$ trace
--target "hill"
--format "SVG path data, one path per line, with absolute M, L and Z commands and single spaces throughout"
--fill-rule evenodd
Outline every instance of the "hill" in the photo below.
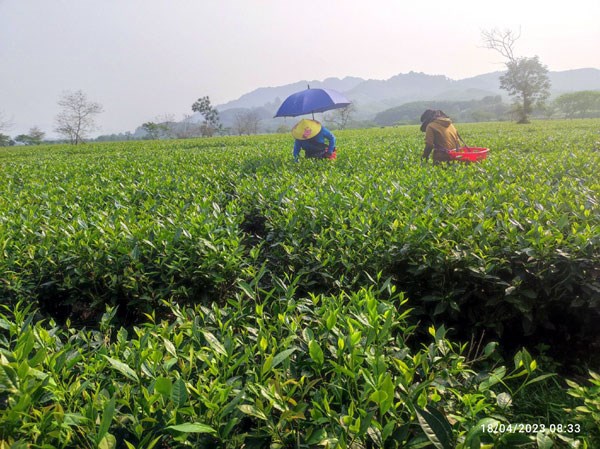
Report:
M 340 91 L 361 107 L 376 103 L 381 103 L 387 106 L 379 110 L 392 106 L 397 106 L 410 101 L 443 99 L 448 100 L 458 99 L 463 100 L 480 99 L 486 96 L 504 94 L 500 87 L 499 78 L 503 72 L 499 71 L 460 80 L 454 80 L 443 75 L 432 75 L 414 72 L 396 75 L 386 80 L 367 80 L 355 77 L 337 78 L 329 78 L 322 81 L 311 81 L 303 80 L 295 83 L 277 87 L 263 87 L 244 95 L 238 99 L 218 106 L 219 111 L 235 108 L 252 108 L 264 106 L 270 103 L 277 104 L 291 94 L 307 87 L 305 86 L 330 88 Z M 550 92 L 554 95 L 562 93 L 583 90 L 600 90 L 600 70 L 593 67 L 573 70 L 548 72 L 552 87 Z
M 460 102 L 479 101 L 486 98 L 499 96 L 507 100 L 506 92 L 500 89 L 499 79 L 503 72 L 493 72 L 459 80 L 454 80 L 443 75 L 431 75 L 412 71 L 405 74 L 398 74 L 386 80 L 365 79 L 357 77 L 329 78 L 322 80 L 302 80 L 294 83 L 273 87 L 261 87 L 243 95 L 238 99 L 216 106 L 220 114 L 222 123 L 226 128 L 233 126 L 236 115 L 248 111 L 256 112 L 261 118 L 260 127 L 262 132 L 273 132 L 283 125 L 289 125 L 290 119 L 273 118 L 281 102 L 292 93 L 305 89 L 309 85 L 313 88 L 325 88 L 334 89 L 343 93 L 353 102 L 356 108 L 353 118 L 358 121 L 377 123 L 375 117 L 384 111 L 414 102 L 442 102 L 447 101 Z M 564 71 L 552 71 L 548 73 L 551 83 L 551 96 L 557 96 L 564 93 L 585 90 L 600 90 L 600 70 L 595 68 L 583 68 Z M 190 119 L 195 122 L 203 121 L 200 114 L 195 114 Z M 139 137 L 140 129 L 134 134 Z

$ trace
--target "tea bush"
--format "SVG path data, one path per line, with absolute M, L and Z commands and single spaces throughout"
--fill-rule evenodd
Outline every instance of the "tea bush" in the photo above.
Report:
M 332 164 L 309 160 L 290 163 L 290 138 L 281 135 L 177 141 L 98 144 L 75 149 L 57 147 L 3 150 L 0 207 L 0 244 L 3 249 L 1 295 L 8 301 L 31 297 L 55 317 L 70 316 L 78 321 L 95 320 L 106 304 L 118 305 L 122 320 L 132 322 L 167 301 L 207 302 L 226 299 L 239 281 L 250 282 L 263 265 L 268 268 L 264 287 L 274 286 L 273 278 L 299 277 L 303 292 L 337 293 L 357 288 L 382 272 L 413 300 L 420 315 L 455 326 L 468 320 L 469 328 L 492 330 L 498 337 L 514 333 L 517 344 L 526 335 L 550 336 L 558 341 L 575 340 L 593 344 L 600 291 L 598 264 L 600 242 L 597 170 L 600 155 L 596 120 L 543 122 L 524 127 L 507 124 L 461 125 L 466 141 L 491 148 L 490 160 L 471 166 L 434 167 L 418 163 L 423 139 L 416 127 L 408 127 L 339 132 L 340 158 Z
M 498 431 L 499 426 L 518 426 L 511 404 L 513 395 L 549 376 L 537 374 L 536 364 L 525 349 L 516 354 L 513 367 L 493 362 L 495 344 L 487 344 L 477 362 L 465 358 L 464 347 L 447 340 L 445 328 L 429 328 L 429 340 L 416 349 L 407 343 L 415 329 L 407 323 L 406 300 L 388 285 L 386 292 L 371 288 L 336 296 L 313 295 L 296 299 L 293 287 L 286 296 L 264 294 L 263 300 L 240 294 L 223 306 L 170 307 L 172 318 L 168 322 L 150 314 L 147 322 L 129 329 L 112 325 L 115 309 L 107 311 L 96 330 L 77 330 L 34 318 L 35 310 L 19 302 L 13 309 L 4 305 L 0 320 L 0 447 L 125 447 L 129 448 L 222 447 L 342 447 L 435 447 L 444 449 L 482 447 L 550 447 L 554 440 L 577 448 L 586 438 L 581 433 L 550 432 L 541 417 L 528 432 Z M 496 364 L 481 370 L 483 359 Z M 248 294 L 256 295 L 248 285 Z
M 291 160 L 291 137 L 282 135 L 1 149 L 0 155 L 0 301 L 4 306 L 0 329 L 0 444 L 4 447 L 176 447 L 184 445 L 234 447 L 450 447 L 583 447 L 596 441 L 538 424 L 535 432 L 488 432 L 526 416 L 512 404 L 521 404 L 523 394 L 548 381 L 529 354 L 542 342 L 570 372 L 585 373 L 586 363 L 597 363 L 600 286 L 599 120 L 536 122 L 526 127 L 506 123 L 458 125 L 468 143 L 491 148 L 489 159 L 479 164 L 438 167 L 419 163 L 424 139 L 416 126 L 340 132 L 337 161 Z M 594 390 L 579 379 L 569 387 L 575 403 L 560 403 L 558 416 L 591 432 L 594 424 Z M 478 345 L 458 343 L 472 338 L 482 341 L 474 361 L 469 355 Z

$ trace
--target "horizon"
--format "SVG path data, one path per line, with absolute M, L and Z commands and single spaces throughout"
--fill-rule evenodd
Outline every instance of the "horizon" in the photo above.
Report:
M 348 75 L 342 77 L 331 76 L 323 79 L 299 80 L 290 83 L 274 86 L 263 86 L 257 87 L 243 94 L 238 97 L 220 104 L 213 104 L 213 107 L 218 108 L 240 100 L 244 97 L 262 89 L 277 89 L 296 84 L 317 82 L 322 83 L 328 80 L 343 80 L 349 78 L 363 80 L 360 82 L 375 81 L 388 81 L 397 76 L 414 74 L 435 77 L 441 76 L 451 81 L 461 81 L 488 75 L 492 75 L 498 73 L 502 73 L 506 70 L 500 70 L 473 75 L 465 78 L 452 78 L 444 74 L 433 74 L 411 70 L 409 71 L 395 74 L 383 79 L 373 78 L 363 78 L 358 76 Z M 132 129 L 126 129 L 110 133 L 97 132 L 90 138 L 94 139 L 101 136 L 117 135 L 130 133 L 134 133 L 143 123 L 140 123 Z M 559 73 L 583 70 L 596 70 L 600 71 L 600 68 L 590 67 L 582 67 L 555 71 L 549 71 L 549 73 Z M 48 138 L 49 133 L 46 133 L 46 141 L 63 140 L 55 134 Z M 11 135 L 25 134 L 30 128 L 18 133 L 11 131 Z M 219 112 L 230 109 L 226 108 Z M 178 123 L 183 120 L 176 120 Z M 453 100 L 444 100 L 448 102 Z M 190 115 L 195 115 L 195 112 Z

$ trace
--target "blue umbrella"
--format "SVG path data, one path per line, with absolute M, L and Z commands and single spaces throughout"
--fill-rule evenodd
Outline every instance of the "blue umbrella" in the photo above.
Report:
M 292 94 L 283 102 L 276 113 L 275 117 L 293 117 L 306 114 L 311 114 L 344 107 L 348 106 L 350 102 L 345 96 L 334 90 L 321 88 L 313 89 L 309 88 L 303 91 Z

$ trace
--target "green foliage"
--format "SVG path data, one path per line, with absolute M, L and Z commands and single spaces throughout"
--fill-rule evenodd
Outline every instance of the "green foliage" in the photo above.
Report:
M 596 117 L 600 115 L 600 91 L 580 91 L 578 92 L 568 93 L 560 96 L 554 101 L 555 105 L 564 113 L 566 117 L 571 118 Z
M 171 322 L 149 316 L 147 322 L 128 330 L 112 325 L 115 310 L 108 310 L 98 330 L 76 330 L 57 326 L 53 321 L 35 321 L 36 311 L 20 303 L 0 312 L 0 444 L 16 447 L 22 443 L 41 447 L 137 447 L 236 447 L 256 445 L 262 447 L 416 447 L 428 441 L 436 448 L 473 447 L 474 441 L 507 448 L 517 436 L 487 432 L 487 424 L 510 423 L 514 415 L 506 399 L 539 379 L 536 364 L 525 350 L 516 354 L 514 368 L 477 369 L 462 354 L 464 347 L 447 340 L 445 328 L 429 328 L 430 340 L 415 348 L 409 344 L 415 328 L 406 323 L 410 313 L 404 298 L 388 286 L 377 291 L 370 287 L 349 295 L 329 296 L 316 295 L 295 300 L 259 290 L 254 286 L 256 302 L 241 293 L 222 307 L 171 308 Z M 526 434 L 519 441 L 533 444 L 535 437 Z
M 0 133 L 0 147 L 4 147 L 14 145 L 14 141 L 10 138 L 10 136 Z
M 507 72 L 500 76 L 501 88 L 507 90 L 510 96 L 515 97 L 516 101 L 515 105 L 517 114 L 519 118 L 517 123 L 529 123 L 528 117 L 532 113 L 535 106 L 541 107 L 549 96 L 550 82 L 547 67 L 542 64 L 537 56 L 533 57 L 529 57 L 511 58 L 506 64 L 507 68 Z
M 241 281 L 251 283 L 262 269 L 261 288 L 278 288 L 277 279 L 297 279 L 299 293 L 352 291 L 383 273 L 414 302 L 415 316 L 462 327 L 490 330 L 498 336 L 549 333 L 559 341 L 592 339 L 600 293 L 596 264 L 599 251 L 598 185 L 594 167 L 598 167 L 597 121 L 534 123 L 525 130 L 510 124 L 463 125 L 461 132 L 467 141 L 491 148 L 490 158 L 479 165 L 437 168 L 418 165 L 422 135 L 415 127 L 340 132 L 340 159 L 331 164 L 308 160 L 296 165 L 290 164 L 289 136 L 232 137 L 170 142 L 99 144 L 78 151 L 60 146 L 3 150 L 0 205 L 1 293 L 6 302 L 26 298 L 40 301 L 41 308 L 59 318 L 93 322 L 106 305 L 119 305 L 119 317 L 129 322 L 162 306 L 162 301 L 205 302 L 225 300 Z
M 204 118 L 203 126 L 201 128 L 202 136 L 212 136 L 216 132 L 221 129 L 221 125 L 218 111 L 212 106 L 209 97 L 205 96 L 198 99 L 192 106 L 192 111 L 200 113 Z
M 584 430 L 598 445 L 600 442 L 600 375 L 590 370 L 589 377 L 584 385 L 572 380 L 566 381 L 569 386 L 568 393 L 578 400 L 579 404 L 573 409 L 567 409 L 571 423 L 581 423 Z
M 34 127 L 29 130 L 29 134 L 22 134 L 16 137 L 15 138 L 15 142 L 19 142 L 25 145 L 37 145 L 41 144 L 46 134 L 36 127 Z
M 553 377 L 539 369 L 523 336 L 568 343 L 570 351 L 595 341 L 600 293 L 597 262 L 600 250 L 598 120 L 535 122 L 526 128 L 509 124 L 463 125 L 460 132 L 468 142 L 491 148 L 489 159 L 479 164 L 433 167 L 418 164 L 423 137 L 416 127 L 339 132 L 338 160 L 291 162 L 291 141 L 288 135 L 105 144 L 3 149 L 0 153 L 0 298 L 0 447 L 309 447 L 580 447 L 595 442 L 590 437 L 551 431 L 548 424 L 570 421 L 588 429 L 594 425 L 594 387 L 570 384 L 574 402 L 553 407 L 553 423 L 522 403 Z M 493 431 L 533 416 L 548 428 L 526 434 Z M 510 349 L 486 340 L 478 350 L 458 342 L 485 331 L 486 335 L 516 342 Z
M 147 134 L 150 139 L 157 139 L 161 137 L 161 135 L 165 134 L 169 129 L 168 125 L 164 123 L 147 122 L 142 125 L 142 128 Z

